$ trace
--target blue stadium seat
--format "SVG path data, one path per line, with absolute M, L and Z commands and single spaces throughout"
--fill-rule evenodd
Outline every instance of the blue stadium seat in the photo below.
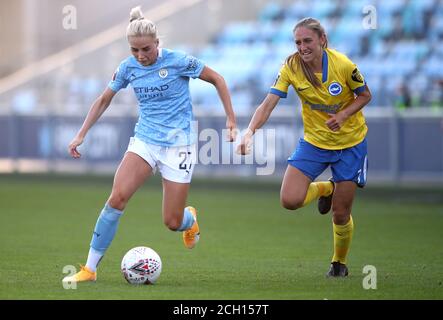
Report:
M 258 18 L 260 19 L 258 20 L 262 22 L 266 21 L 270 21 L 278 18 L 284 9 L 283 8 L 280 4 L 273 2 L 269 2 L 263 9 L 260 13 Z

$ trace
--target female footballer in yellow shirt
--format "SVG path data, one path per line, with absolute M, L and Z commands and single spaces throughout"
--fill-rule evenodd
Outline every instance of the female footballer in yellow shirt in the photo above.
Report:
M 298 22 L 293 30 L 297 52 L 289 56 L 281 68 L 278 76 L 268 95 L 256 110 L 242 139 L 237 151 L 240 155 L 249 153 L 254 132 L 265 124 L 271 113 L 281 98 L 286 98 L 289 85 L 293 86 L 302 103 L 302 116 L 304 127 L 304 136 L 300 140 L 295 152 L 288 158 L 288 164 L 282 183 L 280 199 L 283 207 L 290 210 L 301 208 L 318 197 L 318 209 L 323 215 L 332 209 L 334 244 L 334 253 L 327 276 L 336 277 L 344 277 L 348 275 L 346 260 L 350 245 L 354 228 L 351 214 L 352 204 L 357 186 L 362 187 L 366 184 L 367 161 L 367 145 L 366 138 L 367 128 L 362 109 L 371 99 L 371 95 L 363 77 L 354 63 L 343 54 L 328 48 L 327 34 L 317 19 L 305 18 Z M 329 165 L 333 176 L 329 181 L 313 182 Z

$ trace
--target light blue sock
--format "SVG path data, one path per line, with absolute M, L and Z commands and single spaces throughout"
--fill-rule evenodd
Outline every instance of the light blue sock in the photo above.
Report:
M 179 231 L 184 231 L 192 227 L 193 224 L 195 220 L 194 221 L 194 217 L 190 211 L 186 208 L 184 210 L 183 220 L 181 226 L 176 230 Z
M 94 250 L 102 254 L 107 250 L 113 239 L 117 230 L 119 220 L 123 212 L 117 209 L 115 209 L 106 204 L 101 212 L 100 216 L 99 216 L 95 227 L 90 245 Z

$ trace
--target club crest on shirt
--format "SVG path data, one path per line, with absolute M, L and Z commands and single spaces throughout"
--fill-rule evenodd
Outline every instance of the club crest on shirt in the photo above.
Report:
M 342 91 L 343 89 L 341 85 L 338 82 L 334 82 L 330 84 L 328 88 L 328 92 L 333 96 L 335 96 L 339 95 Z
M 166 78 L 168 76 L 168 72 L 167 69 L 163 69 L 165 68 L 159 70 L 159 76 L 162 78 Z

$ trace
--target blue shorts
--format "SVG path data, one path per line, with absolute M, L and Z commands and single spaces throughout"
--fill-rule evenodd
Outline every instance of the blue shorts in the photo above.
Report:
M 330 150 L 319 148 L 307 142 L 301 138 L 295 151 L 288 159 L 288 164 L 298 169 L 313 181 L 330 165 L 333 177 L 332 178 L 333 182 L 348 181 L 353 181 L 360 187 L 364 187 L 366 183 L 366 177 L 368 164 L 367 157 L 367 143 L 366 138 L 360 143 L 352 147 L 339 150 Z

